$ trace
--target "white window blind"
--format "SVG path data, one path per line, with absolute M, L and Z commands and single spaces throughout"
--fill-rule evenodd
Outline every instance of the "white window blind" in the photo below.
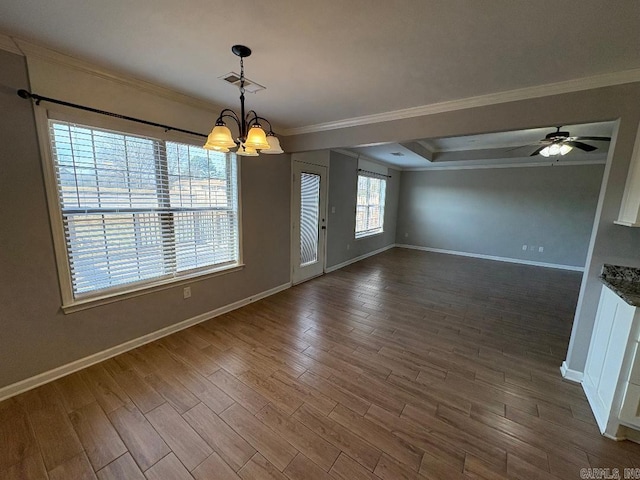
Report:
M 49 120 L 49 129 L 74 299 L 178 277 L 185 274 L 237 264 L 239 256 L 237 174 L 235 155 L 208 151 L 200 147 L 54 120 Z
M 371 176 L 359 175 L 357 189 L 356 226 L 355 237 L 359 238 L 383 232 L 386 185 L 386 180 L 383 178 L 376 178 Z
M 300 200 L 301 204 L 300 213 L 300 266 L 305 266 L 318 262 L 318 250 L 319 240 L 318 221 L 320 213 L 320 188 L 321 176 L 313 173 L 302 172 L 300 184 Z

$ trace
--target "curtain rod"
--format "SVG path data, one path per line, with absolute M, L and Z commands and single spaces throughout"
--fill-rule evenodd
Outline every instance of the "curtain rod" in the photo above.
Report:
M 382 174 L 380 173 L 359 168 L 358 171 L 370 174 L 388 178 L 392 178 L 392 176 L 390 175 Z
M 43 101 L 82 110 L 103 115 L 135 122 L 156 127 L 162 128 L 166 131 L 174 131 L 188 134 L 206 138 L 207 135 L 183 129 L 132 117 L 115 113 L 93 108 L 60 100 L 42 96 L 35 94 L 23 89 L 17 90 L 17 93 L 21 98 L 35 100 L 35 104 L 38 105 Z

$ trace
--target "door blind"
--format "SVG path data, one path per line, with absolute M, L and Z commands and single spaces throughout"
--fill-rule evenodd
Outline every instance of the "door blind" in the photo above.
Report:
M 300 266 L 305 266 L 314 263 L 318 260 L 318 252 L 319 234 L 318 225 L 320 206 L 320 184 L 321 176 L 316 174 L 303 172 L 301 173 L 300 206 Z
M 178 277 L 186 273 L 238 263 L 239 253 L 237 180 L 235 155 L 208 151 L 195 146 L 53 120 L 49 120 L 50 135 L 69 265 L 74 296 L 84 296 L 91 293 Z

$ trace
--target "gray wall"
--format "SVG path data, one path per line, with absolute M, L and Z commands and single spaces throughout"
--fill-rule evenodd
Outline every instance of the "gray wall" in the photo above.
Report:
M 329 191 L 328 198 L 329 212 L 327 228 L 327 267 L 331 267 L 395 243 L 396 225 L 400 179 L 400 172 L 395 170 L 388 170 L 391 177 L 387 179 L 384 230 L 382 234 L 355 240 L 355 218 L 357 195 L 358 162 L 356 158 L 332 151 L 330 155 L 329 182 Z M 336 213 L 331 213 L 334 207 Z
M 326 131 L 302 134 L 286 139 L 288 151 L 339 148 L 383 142 L 403 142 L 418 139 L 465 135 L 512 130 L 613 120 L 618 120 L 618 128 L 611 146 L 603 178 L 603 184 L 596 211 L 596 219 L 587 256 L 586 273 L 583 280 L 566 361 L 568 368 L 579 372 L 583 371 L 590 341 L 601 287 L 598 276 L 604 262 L 640 267 L 640 230 L 613 224 L 618 215 L 640 118 L 640 82 L 618 85 L 500 103 L 488 104 L 456 110 Z
M 60 311 L 61 302 L 33 113 L 30 103 L 19 98 L 16 89 L 29 87 L 26 65 L 23 57 L 0 50 L 0 200 L 2 224 L 0 231 L 0 388 L 233 302 L 289 282 L 290 174 L 290 158 L 286 155 L 241 159 L 241 194 L 243 221 L 243 241 L 245 268 L 241 271 L 191 283 L 193 297 L 183 301 L 181 286 L 66 315 Z M 197 130 L 204 131 L 211 125 L 201 125 Z
M 194 283 L 191 301 L 182 300 L 180 287 L 68 315 L 59 313 L 60 299 L 32 113 L 28 103 L 15 96 L 15 89 L 28 86 L 23 57 L 0 51 L 0 142 L 0 204 L 3 210 L 0 239 L 0 386 L 6 385 L 280 284 L 289 281 L 289 215 L 290 167 L 288 157 L 270 158 L 268 164 L 260 157 L 243 161 L 242 189 L 245 260 L 248 266 L 241 272 Z M 613 225 L 619 209 L 640 117 L 640 83 L 628 84 L 476 107 L 289 137 L 284 142 L 287 151 L 319 150 L 382 142 L 410 141 L 419 138 L 465 135 L 555 125 L 584 123 L 618 119 L 619 126 L 605 169 L 578 307 L 567 358 L 568 368 L 583 371 L 601 286 L 597 277 L 604 262 L 640 267 L 640 230 Z M 214 112 L 202 110 L 199 115 L 184 114 L 179 122 L 169 120 L 180 106 L 177 102 L 162 102 L 152 95 L 133 93 L 125 100 L 102 87 L 98 107 L 115 109 L 136 116 L 135 103 L 142 103 L 152 114 L 144 117 L 193 130 L 206 130 Z M 94 97 L 95 88 L 77 88 L 71 77 L 51 83 L 46 75 L 41 75 L 38 93 L 56 95 L 55 89 L 66 85 L 72 102 L 86 103 L 82 96 Z M 351 254 L 330 253 L 330 260 L 337 263 L 358 255 L 357 250 Z M 110 82 L 95 76 L 88 85 L 95 81 Z
M 396 243 L 562 265 L 584 267 L 605 165 L 478 169 L 402 172 Z M 535 251 L 522 251 L 522 245 L 535 246 Z M 537 251 L 539 246 L 545 247 L 543 252 Z

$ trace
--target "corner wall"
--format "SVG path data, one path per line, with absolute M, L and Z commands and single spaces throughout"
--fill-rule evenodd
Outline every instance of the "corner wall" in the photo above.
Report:
M 0 204 L 2 208 L 2 225 L 0 230 L 0 384 L 1 388 L 235 302 L 286 284 L 290 281 L 290 157 L 285 155 L 241 159 L 241 189 L 244 267 L 241 271 L 191 282 L 192 298 L 182 299 L 182 285 L 66 315 L 60 311 L 61 300 L 32 104 L 16 95 L 17 89 L 30 87 L 25 57 L 0 50 L 0 179 Z M 211 112 L 105 77 L 35 58 L 29 60 L 32 88 L 36 93 L 191 130 L 206 132 L 214 119 Z
M 402 172 L 396 243 L 498 257 L 574 267 L 584 267 L 605 165 L 582 165 L 578 166 L 548 166 L 517 168 L 495 168 Z M 528 250 L 523 251 L 522 245 L 527 245 Z M 538 252 L 541 245 L 545 251 Z
M 334 267 L 389 246 L 395 244 L 397 214 L 401 172 L 389 169 L 391 177 L 387 179 L 385 212 L 384 219 L 384 233 L 355 240 L 355 221 L 357 193 L 358 162 L 356 158 L 332 151 L 330 155 L 328 206 L 327 244 L 327 268 Z

